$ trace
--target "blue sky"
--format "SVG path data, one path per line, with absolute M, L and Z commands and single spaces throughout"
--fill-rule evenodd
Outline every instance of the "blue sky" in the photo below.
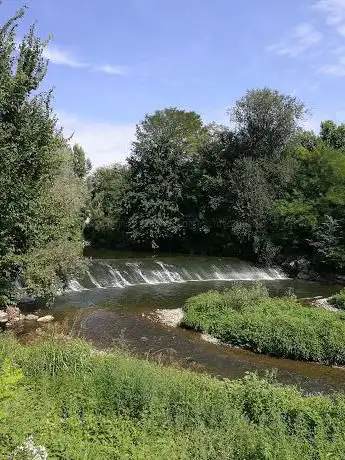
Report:
M 53 38 L 46 53 L 50 63 L 46 85 L 55 87 L 55 108 L 67 134 L 75 132 L 74 139 L 82 144 L 95 166 L 124 160 L 128 154 L 136 123 L 147 113 L 157 109 L 172 106 L 199 112 L 206 121 L 227 122 L 226 109 L 249 88 L 268 86 L 297 96 L 306 102 L 312 113 L 305 125 L 316 129 L 322 119 L 331 118 L 339 122 L 345 121 L 345 0 L 89 0 L 26 0 L 29 9 L 19 32 L 21 36 L 29 24 L 37 20 L 37 31 L 43 38 L 52 33 Z M 0 10 L 1 23 L 24 3 L 17 0 L 4 0 Z

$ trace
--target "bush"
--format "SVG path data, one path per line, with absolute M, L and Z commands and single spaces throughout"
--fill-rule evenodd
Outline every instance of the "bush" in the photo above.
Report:
M 321 362 L 332 364 L 345 364 L 345 314 L 331 312 L 313 307 L 303 306 L 295 297 L 270 298 L 265 288 L 258 286 L 248 288 L 237 286 L 223 292 L 212 291 L 198 295 L 187 300 L 185 305 L 184 326 L 213 335 L 223 342 L 242 347 L 258 352 L 288 358 Z
M 21 365 L 24 375 L 22 386 L 24 391 L 16 393 L 15 397 L 0 403 L 0 410 L 11 415 L 0 421 L 0 457 L 4 458 L 32 434 L 35 444 L 44 445 L 49 458 L 97 459 L 189 459 L 284 460 L 326 458 L 341 459 L 345 450 L 345 420 L 343 416 L 345 409 L 345 395 L 323 396 L 304 396 L 295 388 L 282 386 L 250 374 L 240 381 L 223 381 L 174 368 L 167 368 L 131 357 L 116 350 L 108 354 L 96 353 L 79 341 L 66 343 L 50 341 L 28 346 L 21 345 L 3 334 L 0 338 L 0 360 L 10 353 L 13 365 Z M 47 359 L 54 359 L 54 355 L 59 356 L 53 367 L 47 366 Z M 80 361 L 75 360 L 79 353 L 83 356 Z
M 343 289 L 338 292 L 340 293 L 338 293 L 332 297 L 331 296 L 330 302 L 331 304 L 340 309 L 341 309 L 345 310 L 345 288 L 343 288 Z

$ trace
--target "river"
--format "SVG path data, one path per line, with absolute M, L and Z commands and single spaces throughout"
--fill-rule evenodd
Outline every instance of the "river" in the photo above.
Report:
M 179 328 L 166 327 L 151 320 L 155 310 L 182 307 L 186 299 L 195 294 L 211 289 L 223 289 L 231 286 L 235 282 L 250 283 L 262 281 L 274 295 L 293 291 L 299 298 L 309 298 L 319 296 L 329 296 L 338 290 L 339 286 L 289 279 L 277 268 L 259 268 L 238 259 L 190 256 L 158 256 L 122 253 L 94 253 L 85 275 L 71 282 L 67 291 L 59 297 L 54 308 L 54 315 L 59 319 L 67 319 L 74 324 L 74 331 L 100 347 L 107 347 L 119 344 L 128 348 L 136 354 L 165 362 L 173 361 L 201 372 L 206 372 L 222 378 L 241 378 L 248 372 L 258 371 L 262 376 L 266 370 L 276 370 L 278 382 L 295 384 L 307 392 L 328 392 L 345 389 L 345 370 L 312 363 L 300 362 L 255 354 L 247 351 L 205 342 L 199 334 Z

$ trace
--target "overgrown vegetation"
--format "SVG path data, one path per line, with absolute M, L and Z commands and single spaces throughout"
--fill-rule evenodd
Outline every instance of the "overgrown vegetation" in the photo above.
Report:
M 256 352 L 274 355 L 280 357 L 321 362 L 332 364 L 345 364 L 345 314 L 326 311 L 320 308 L 303 306 L 296 298 L 290 296 L 278 298 L 271 298 L 265 287 L 259 285 L 248 288 L 239 285 L 223 292 L 211 291 L 198 295 L 187 300 L 185 305 L 184 326 L 211 334 L 226 343 L 250 349 Z
M 330 298 L 330 303 L 337 308 L 344 310 L 345 310 L 345 288 L 339 291 L 339 292 Z
M 47 68 L 47 62 L 42 55 L 48 43 L 37 37 L 33 26 L 18 46 L 17 27 L 26 10 L 22 9 L 0 28 L 0 215 L 0 307 L 15 300 L 15 283 L 20 281 L 30 295 L 37 295 L 50 299 L 65 285 L 69 276 L 78 270 L 81 262 L 86 191 L 84 177 L 88 169 L 83 151 L 78 145 L 72 150 L 57 125 L 57 121 L 52 108 L 52 91 L 45 92 L 41 90 Z
M 345 448 L 344 396 L 303 396 L 297 389 L 276 385 L 251 374 L 239 381 L 222 381 L 172 368 L 166 368 L 127 356 L 117 350 L 107 354 L 95 354 L 85 343 L 77 341 L 61 342 L 49 341 L 28 346 L 21 346 L 9 336 L 1 335 L 0 340 L 0 359 L 11 356 L 12 366 L 19 366 L 25 374 L 15 394 L 9 399 L 0 402 L 0 410 L 9 415 L 0 422 L 0 455 L 4 458 L 32 434 L 36 443 L 45 447 L 50 458 L 97 459 L 191 459 L 274 459 L 285 460 L 325 458 L 342 459 Z

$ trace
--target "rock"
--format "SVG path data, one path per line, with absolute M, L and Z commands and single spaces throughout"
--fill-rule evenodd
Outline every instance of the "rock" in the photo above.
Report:
M 39 316 L 34 314 L 28 314 L 25 316 L 25 320 L 30 321 L 37 321 L 39 318 Z
M 54 317 L 51 315 L 48 315 L 41 317 L 37 319 L 37 322 L 42 323 L 47 323 L 53 321 L 54 321 Z
M 178 327 L 182 321 L 183 319 L 183 312 L 182 308 L 178 308 L 176 309 L 161 309 L 156 311 L 156 316 L 160 322 L 161 322 L 167 326 L 174 327 Z
M 341 275 L 336 275 L 335 277 L 336 281 L 341 283 L 345 283 L 345 276 Z
M 20 309 L 17 307 L 12 306 L 8 306 L 6 311 L 8 316 L 8 321 L 11 322 L 16 322 L 19 320 L 20 316 Z
M 8 319 L 8 314 L 4 311 L 0 311 L 0 323 L 7 323 Z
M 315 306 L 320 307 L 329 311 L 333 312 L 337 312 L 342 311 L 337 308 L 331 305 L 330 302 L 331 298 L 317 298 L 313 303 Z
M 201 335 L 202 340 L 209 342 L 209 343 L 218 344 L 220 343 L 220 340 L 215 337 L 211 336 L 212 335 L 206 334 L 205 333 Z

